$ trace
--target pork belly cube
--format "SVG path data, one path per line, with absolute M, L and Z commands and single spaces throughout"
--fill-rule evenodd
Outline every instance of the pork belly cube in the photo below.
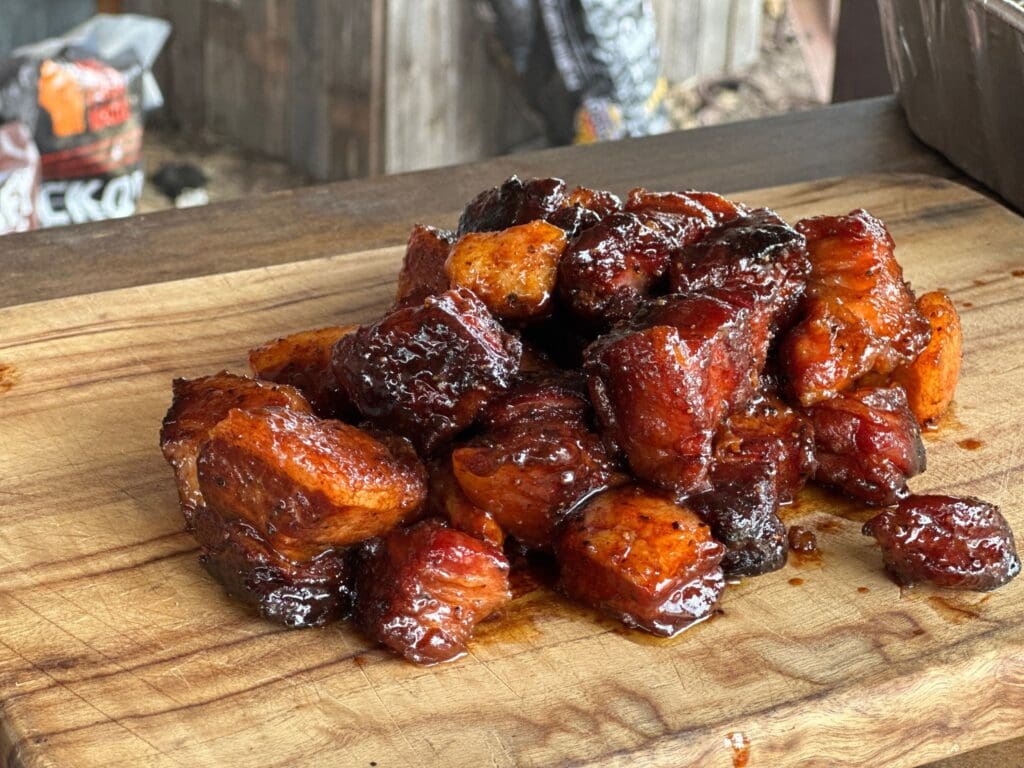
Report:
M 450 459 L 443 461 L 434 462 L 428 467 L 429 483 L 428 510 L 431 515 L 447 521 L 452 528 L 466 533 L 501 549 L 505 542 L 505 532 L 489 512 L 473 504 L 466 496 L 455 477 Z
M 496 231 L 540 219 L 546 219 L 565 206 L 565 182 L 556 178 L 538 178 L 524 182 L 513 175 L 500 186 L 483 191 L 468 203 L 460 217 L 457 233 L 460 237 L 470 232 Z
M 540 372 L 524 377 L 508 392 L 482 410 L 480 419 L 481 433 L 453 451 L 451 459 L 455 476 L 465 498 L 475 507 L 486 510 L 502 529 L 529 547 L 547 550 L 551 547 L 555 528 L 565 513 L 585 496 L 618 480 L 602 441 L 586 426 L 592 414 L 584 378 L 574 371 Z
M 631 317 L 668 268 L 672 246 L 666 237 L 647 226 L 632 213 L 613 213 L 582 232 L 568 245 L 559 265 L 558 284 L 562 299 L 577 318 L 596 326 L 604 326 Z
M 570 237 L 578 234 L 585 229 L 596 224 L 604 217 L 622 210 L 622 201 L 611 192 L 580 187 L 576 187 L 565 199 L 563 207 L 547 217 L 547 221 L 564 229 Z
M 451 529 L 434 520 L 426 520 L 406 529 L 398 529 L 361 547 L 354 562 L 355 582 L 354 622 L 371 638 L 411 661 L 420 664 L 430 664 L 452 660 L 464 654 L 477 624 L 491 615 L 510 600 L 508 561 L 500 550 L 463 532 Z
M 492 429 L 515 426 L 527 421 L 554 420 L 569 422 L 586 422 L 593 414 L 589 399 L 586 378 L 581 371 L 548 368 L 529 372 L 522 372 L 513 386 L 507 391 L 490 402 L 480 411 L 479 424 L 486 429 Z
M 455 476 L 462 490 L 470 502 L 490 513 L 502 529 L 532 548 L 549 549 L 552 545 L 555 530 L 563 515 L 585 496 L 608 485 L 611 477 L 611 465 L 600 438 L 578 420 L 564 421 L 554 418 L 532 420 L 491 429 L 453 451 L 452 460 Z
M 452 232 L 418 224 L 413 229 L 408 240 L 401 270 L 398 277 L 395 305 L 400 307 L 420 305 L 427 297 L 441 293 L 450 287 L 444 267 L 456 239 Z
M 813 425 L 807 416 L 794 410 L 770 392 L 763 392 L 744 406 L 734 411 L 719 428 L 714 439 L 712 481 L 717 486 L 726 483 L 732 483 L 737 473 L 742 475 L 759 466 L 766 467 L 772 473 L 778 502 L 789 504 L 815 470 L 814 435 Z
M 882 222 L 861 209 L 846 216 L 805 219 L 796 226 L 806 238 L 812 267 L 801 308 L 802 318 L 783 340 L 778 357 L 792 395 L 806 407 L 849 389 L 858 379 L 871 372 L 888 374 L 901 365 L 913 361 L 929 342 L 929 323 L 920 313 L 894 254 L 894 242 Z
M 617 618 L 629 626 L 670 637 L 713 612 L 725 583 L 720 565 L 726 549 L 713 538 L 707 525 L 690 509 L 673 504 L 670 500 L 629 484 L 598 494 L 565 524 L 557 540 L 556 553 L 561 568 L 560 587 L 569 596 Z
M 959 315 L 951 299 L 939 290 L 921 295 L 917 301 L 917 309 L 930 323 L 931 337 L 928 344 L 912 363 L 898 368 L 893 372 L 892 382 L 899 385 L 906 391 L 910 408 L 922 427 L 934 425 L 947 411 L 954 397 L 959 378 L 962 359 L 962 331 Z
M 283 408 L 266 408 L 253 411 L 232 410 L 210 433 L 197 460 L 199 484 L 207 505 L 225 521 L 242 520 L 253 528 L 280 554 L 297 563 L 307 562 L 332 548 L 343 547 L 386 532 L 422 507 L 427 492 L 425 471 L 408 442 L 392 437 L 377 438 L 356 427 Z
M 467 233 L 455 244 L 443 268 L 452 286 L 469 289 L 485 303 L 492 314 L 506 320 L 525 321 L 541 317 L 550 312 L 557 274 L 557 267 L 566 243 L 565 231 L 540 219 L 496 232 Z
M 261 617 L 295 628 L 319 626 L 348 615 L 351 605 L 350 573 L 344 552 L 329 550 L 306 562 L 296 563 L 281 555 L 248 523 L 240 519 L 225 521 L 216 511 L 203 507 L 195 513 L 195 535 L 201 546 L 200 563 L 225 589 L 228 595 L 255 609 Z
M 427 299 L 422 306 L 397 310 L 341 339 L 334 349 L 333 368 L 339 382 L 363 417 L 382 428 L 409 438 L 422 453 L 429 454 L 471 424 L 482 406 L 509 386 L 518 370 L 522 344 L 500 326 L 477 297 L 465 289 L 454 289 Z
M 693 510 L 707 523 L 713 536 L 727 548 L 721 566 L 726 577 L 754 576 L 783 568 L 787 559 L 787 530 L 778 514 L 779 502 L 775 472 L 772 466 L 753 462 L 741 468 L 733 463 L 716 481 L 714 490 L 692 497 L 687 501 Z
M 196 461 L 200 449 L 214 426 L 227 416 L 232 409 L 255 409 L 267 406 L 280 406 L 306 413 L 312 412 L 310 405 L 299 391 L 289 386 L 264 383 L 223 371 L 217 374 L 191 379 L 175 379 L 173 383 L 173 401 L 162 423 L 160 442 L 163 455 L 175 472 L 181 509 L 184 516 L 187 530 L 192 530 L 195 511 L 204 504 L 196 469 Z
M 1017 576 L 1021 568 L 1010 526 L 996 506 L 975 498 L 961 498 L 938 495 L 913 495 L 904 499 L 894 508 L 884 510 L 866 523 L 863 531 L 877 540 L 881 547 L 885 568 L 898 584 L 905 586 L 926 582 L 945 588 L 981 591 L 989 591 L 1004 585 Z
M 906 480 L 925 470 L 926 463 L 920 428 L 908 406 L 905 392 L 899 387 L 886 388 L 861 388 L 811 407 L 808 411 L 814 427 L 817 465 L 814 477 L 817 482 L 834 487 L 854 498 L 876 505 L 892 505 L 908 494 Z
M 296 388 L 307 398 L 315 413 L 322 418 L 351 418 L 356 412 L 338 384 L 331 366 L 333 347 L 339 339 L 357 329 L 355 325 L 328 327 L 300 332 L 264 344 L 251 350 L 249 354 L 249 364 L 258 379 L 289 385 Z
M 769 322 L 772 331 L 791 316 L 803 291 L 810 268 L 804 236 L 788 225 L 772 210 L 758 209 L 735 217 L 716 227 L 695 243 L 679 249 L 673 257 L 670 267 L 670 289 L 675 292 L 699 292 L 711 289 L 742 290 L 753 292 L 771 316 Z
M 717 194 L 693 191 L 657 193 L 638 188 L 630 190 L 624 210 L 639 216 L 644 223 L 662 233 L 677 247 L 684 246 L 699 240 L 718 223 L 728 220 L 745 211 L 743 207 Z
M 586 351 L 586 368 L 592 401 L 607 445 L 624 453 L 635 476 L 680 496 L 709 490 L 708 471 L 711 461 L 712 435 L 725 415 L 753 393 L 753 376 L 746 311 L 707 295 L 677 295 L 653 302 L 635 322 L 599 339 Z

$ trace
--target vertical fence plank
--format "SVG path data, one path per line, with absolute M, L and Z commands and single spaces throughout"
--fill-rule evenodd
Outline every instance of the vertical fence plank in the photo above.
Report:
M 748 67 L 756 61 L 759 55 L 763 7 L 763 0 L 732 0 L 731 7 L 726 67 L 727 71 L 736 71 Z
M 698 39 L 700 32 L 700 0 L 653 0 L 653 7 L 656 21 L 662 73 L 671 82 L 683 82 L 698 74 Z
M 494 62 L 487 43 L 487 32 L 469 0 L 389 0 L 385 59 L 386 81 L 384 112 L 386 157 L 385 170 L 390 173 L 468 161 L 509 151 L 514 144 L 537 132 L 537 125 L 515 84 Z
M 699 0 L 699 34 L 697 40 L 697 74 L 702 75 L 711 75 L 724 72 L 726 67 L 730 9 L 729 0 Z

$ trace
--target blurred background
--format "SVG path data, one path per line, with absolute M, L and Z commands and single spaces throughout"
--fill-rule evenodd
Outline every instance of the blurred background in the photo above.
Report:
M 29 80 L 12 74 L 22 46 L 61 35 L 98 14 L 141 14 L 171 23 L 151 68 L 164 103 L 146 112 L 140 158 L 146 181 L 136 207 L 142 212 L 221 200 L 324 181 L 422 169 L 554 145 L 612 139 L 760 117 L 890 92 L 875 0 L 289 0 L 0 0 L 0 60 L 7 60 L 8 83 Z M 0 64 L 0 118 L 11 119 L 11 96 L 4 101 L 4 68 Z M 138 30 L 114 28 L 119 48 L 131 47 Z M 48 150 L 42 146 L 45 188 Z M 44 55 L 59 56 L 60 44 Z

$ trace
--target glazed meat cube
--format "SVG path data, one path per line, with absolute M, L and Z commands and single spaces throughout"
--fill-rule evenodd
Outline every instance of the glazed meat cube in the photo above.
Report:
M 586 352 L 586 366 L 591 396 L 607 445 L 624 453 L 635 476 L 681 496 L 707 490 L 713 432 L 729 411 L 753 394 L 753 372 L 745 311 L 708 295 L 677 295 L 653 302 L 630 326 L 619 329 L 596 341 Z
M 534 179 L 524 182 L 513 175 L 499 187 L 494 187 L 479 194 L 465 208 L 459 220 L 457 233 L 460 237 L 470 232 L 496 231 L 540 219 L 547 219 L 565 205 L 565 183 L 561 179 L 553 178 Z
M 472 423 L 483 405 L 510 385 L 518 370 L 522 344 L 501 327 L 478 298 L 465 289 L 455 289 L 427 299 L 422 306 L 399 309 L 341 339 L 334 350 L 333 366 L 337 379 L 361 414 L 380 427 L 410 438 L 420 451 L 429 454 Z
M 407 529 L 395 530 L 382 539 L 374 539 L 361 547 L 353 567 L 355 571 L 355 599 L 353 617 L 356 623 L 369 637 L 415 663 L 429 664 L 451 660 L 463 655 L 476 625 L 510 601 L 508 561 L 500 550 L 465 533 L 448 528 L 438 521 L 427 520 Z
M 256 530 L 275 551 L 295 562 L 307 562 L 329 549 L 346 546 L 385 532 L 419 510 L 426 497 L 426 473 L 408 443 L 396 438 L 378 439 L 356 427 L 283 408 L 266 408 L 253 411 L 232 410 L 210 433 L 197 458 L 199 485 L 207 505 L 225 521 L 242 520 Z
M 498 548 L 502 548 L 505 541 L 505 533 L 491 514 L 470 502 L 455 479 L 450 460 L 440 462 L 436 462 L 429 468 L 429 488 L 428 509 L 431 514 L 448 521 L 451 527 L 469 534 Z
M 559 265 L 558 280 L 560 295 L 572 313 L 581 320 L 596 326 L 603 326 L 631 317 L 668 267 L 672 246 L 666 237 L 647 226 L 636 216 L 630 213 L 614 213 L 582 232 L 568 245 Z
M 922 426 L 934 425 L 947 411 L 954 397 L 959 377 L 962 358 L 962 331 L 958 312 L 949 297 L 938 291 L 923 294 L 917 301 L 917 309 L 930 323 L 931 339 L 925 348 L 912 363 L 898 368 L 893 372 L 892 382 L 903 387 L 907 394 L 909 406 Z
M 456 239 L 453 233 L 428 226 L 418 225 L 413 228 L 408 241 L 402 267 L 398 277 L 395 305 L 400 307 L 420 305 L 427 297 L 443 292 L 450 287 L 444 267 Z
M 622 210 L 622 202 L 617 196 L 610 192 L 581 187 L 577 187 L 565 199 L 565 205 L 546 218 L 549 222 L 562 228 L 571 237 L 596 224 L 607 215 Z
M 624 486 L 598 494 L 567 522 L 559 536 L 555 551 L 561 567 L 560 586 L 568 596 L 594 607 L 632 626 L 662 636 L 672 636 L 691 624 L 711 614 L 725 585 L 720 563 L 726 550 L 713 538 L 707 526 L 692 511 L 635 486 Z
M 894 256 L 894 243 L 883 223 L 861 209 L 846 216 L 807 219 L 798 223 L 798 230 L 806 236 L 812 268 L 801 309 L 803 317 L 784 339 L 778 356 L 793 395 L 805 407 L 843 392 L 868 372 L 887 374 L 898 366 L 913 361 L 929 342 L 929 323 L 915 307 L 913 294 L 903 279 L 902 270 Z
M 568 422 L 584 422 L 592 416 L 586 380 L 581 372 L 556 369 L 523 373 L 513 387 L 483 408 L 479 419 L 480 425 L 490 429 L 516 426 L 526 421 L 557 420 Z
M 852 497 L 876 505 L 892 505 L 908 494 L 906 480 L 925 470 L 925 453 L 918 424 L 908 406 L 905 392 L 899 387 L 885 388 L 861 388 L 811 407 L 808 411 L 814 427 L 817 467 L 814 477 L 817 482 L 837 488 Z
M 351 418 L 354 414 L 354 409 L 335 378 L 331 365 L 333 347 L 340 338 L 354 331 L 357 326 L 349 325 L 323 328 L 301 332 L 269 342 L 251 350 L 249 354 L 249 364 L 258 379 L 296 387 L 307 398 L 315 413 L 322 418 Z
M 558 419 L 539 419 L 492 429 L 452 451 L 453 470 L 461 488 L 471 503 L 488 511 L 503 529 L 530 547 L 544 549 L 551 547 L 555 529 L 563 514 L 588 494 L 607 485 L 611 477 L 611 465 L 600 438 L 586 428 L 582 421 L 562 421 Z
M 626 211 L 637 214 L 644 223 L 667 236 L 676 247 L 683 246 L 696 242 L 718 223 L 726 221 L 743 212 L 744 208 L 716 194 L 697 191 L 653 193 L 638 187 L 630 192 L 625 207 Z
M 731 291 L 752 291 L 771 314 L 769 326 L 776 326 L 791 314 L 803 292 L 810 269 L 804 236 L 788 225 L 774 211 L 758 209 L 748 213 L 736 216 L 712 230 L 696 243 L 680 249 L 673 258 L 670 268 L 670 289 L 675 292 L 698 292 L 716 288 Z
M 759 396 L 731 414 L 718 430 L 714 439 L 712 481 L 716 487 L 733 482 L 753 469 L 756 474 L 758 466 L 766 467 L 774 478 L 778 502 L 789 503 L 815 469 L 814 432 L 811 422 L 807 417 L 793 410 L 772 393 L 762 392 Z
M 299 412 L 311 412 L 310 406 L 302 394 L 292 387 L 260 382 L 223 371 L 217 374 L 193 379 L 175 379 L 173 383 L 173 401 L 163 421 L 160 437 L 161 448 L 165 458 L 175 471 L 180 503 L 187 530 L 192 530 L 195 511 L 204 504 L 196 469 L 196 460 L 201 447 L 208 437 L 210 430 L 234 409 L 255 409 L 266 406 L 284 406 Z
M 519 384 L 506 395 L 488 406 L 480 417 L 485 431 L 451 453 L 453 470 L 460 487 L 472 504 L 487 510 L 504 530 L 531 548 L 550 549 L 555 529 L 565 512 L 587 495 L 610 484 L 612 476 L 612 464 L 599 437 L 588 429 L 586 422 L 590 409 L 582 380 L 567 374 L 532 378 Z
M 775 474 L 770 465 L 753 463 L 745 466 L 742 473 L 737 465 L 731 464 L 725 474 L 730 478 L 716 478 L 714 490 L 691 498 L 688 503 L 708 525 L 714 538 L 725 545 L 726 551 L 721 563 L 724 574 L 728 577 L 759 575 L 782 568 L 787 561 L 787 534 L 785 526 L 778 515 L 779 501 Z
M 913 495 L 901 501 L 897 507 L 884 510 L 865 524 L 863 531 L 877 540 L 881 547 L 885 568 L 897 583 L 906 586 L 926 581 L 940 587 L 966 590 L 989 591 L 1004 585 L 1019 574 L 1021 566 L 1016 552 L 1013 533 L 998 507 L 975 498 L 960 498 L 936 495 Z
M 558 263 L 566 244 L 565 231 L 540 219 L 497 232 L 468 233 L 455 244 L 443 268 L 452 286 L 469 289 L 481 299 L 495 316 L 503 319 L 524 321 L 544 316 L 550 309 L 556 281 Z
M 779 328 L 789 324 L 803 290 L 810 267 L 804 237 L 787 225 L 772 211 L 761 209 L 737 216 L 718 226 L 696 243 L 683 248 L 674 255 L 670 269 L 670 288 L 678 292 L 707 292 L 747 311 L 754 370 L 764 369 L 770 347 Z
M 295 628 L 320 626 L 330 621 L 347 616 L 351 605 L 349 570 L 344 553 L 329 550 L 305 563 L 294 563 L 281 555 L 249 524 L 241 520 L 224 521 L 217 512 L 201 507 L 195 515 L 195 535 L 201 546 L 200 564 L 222 585 L 230 596 L 255 608 L 262 617 Z

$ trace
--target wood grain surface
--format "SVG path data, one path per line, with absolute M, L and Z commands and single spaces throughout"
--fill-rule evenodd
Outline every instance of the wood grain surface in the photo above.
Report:
M 171 377 L 242 368 L 248 347 L 286 331 L 374 317 L 391 296 L 400 249 L 350 253 L 340 241 L 333 257 L 0 309 L 0 766 L 407 766 L 734 766 L 749 743 L 749 766 L 913 766 L 1022 733 L 1024 721 L 1024 579 L 988 596 L 899 589 L 884 577 L 876 547 L 858 532 L 866 510 L 822 492 L 806 493 L 785 517 L 817 530 L 822 556 L 728 589 L 722 615 L 669 642 L 647 639 L 543 592 L 516 601 L 502 620 L 483 626 L 469 656 L 450 665 L 420 669 L 374 649 L 345 625 L 291 632 L 259 620 L 227 598 L 197 565 L 195 545 L 181 530 L 174 485 L 157 447 L 158 424 L 169 401 Z M 946 181 L 918 176 L 876 176 L 789 186 L 741 194 L 746 203 L 773 205 L 790 217 L 867 207 L 890 223 L 907 275 L 918 289 L 945 288 L 961 308 L 967 352 L 956 411 L 928 438 L 929 471 L 912 482 L 913 489 L 978 495 L 1000 504 L 1018 531 L 1024 531 L 1022 407 L 1024 400 L 1024 221 L 986 198 Z M 957 446 L 972 438 L 982 443 L 976 451 Z

